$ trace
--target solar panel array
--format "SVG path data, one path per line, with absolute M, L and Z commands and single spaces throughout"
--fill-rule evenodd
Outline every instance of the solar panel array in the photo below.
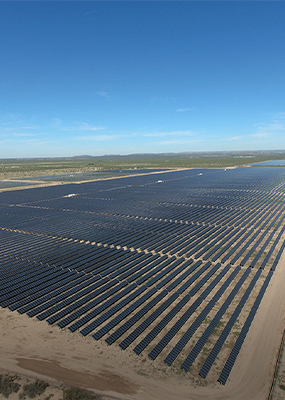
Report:
M 285 169 L 276 167 L 253 167 L 225 170 L 218 169 L 174 171 L 108 180 L 0 193 L 0 305 L 58 326 L 83 335 L 92 335 L 95 340 L 105 340 L 110 345 L 116 343 L 122 350 L 131 349 L 138 355 L 147 354 L 151 360 L 157 359 L 169 366 L 177 364 L 185 371 L 193 371 L 206 379 L 209 373 L 222 384 L 226 383 L 263 296 L 284 249 L 284 212 Z M 218 371 L 215 366 L 218 354 L 223 367 Z

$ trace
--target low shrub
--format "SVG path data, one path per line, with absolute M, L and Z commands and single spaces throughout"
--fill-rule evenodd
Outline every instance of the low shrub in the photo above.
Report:
M 63 399 L 60 400 L 99 400 L 103 398 L 99 395 L 94 394 L 86 390 L 79 388 L 75 387 L 71 387 L 63 390 Z
M 30 398 L 35 398 L 35 397 L 44 393 L 49 384 L 43 381 L 37 379 L 36 381 L 28 384 L 25 384 L 23 387 L 23 391 L 20 395 L 19 397 L 20 399 L 21 400 L 25 399 L 27 395 Z
M 20 388 L 20 384 L 14 381 L 17 379 L 17 376 L 1 375 L 0 373 L 0 394 L 4 396 L 2 397 L 8 398 L 10 394 L 18 392 L 19 388 Z

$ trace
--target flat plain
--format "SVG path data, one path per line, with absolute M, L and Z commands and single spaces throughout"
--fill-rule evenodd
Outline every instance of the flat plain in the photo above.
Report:
M 169 170 L 146 172 L 133 176 L 3 192 L 0 198 L 1 228 L 1 317 L 5 324 L 1 323 L 1 368 L 20 373 L 27 372 L 92 389 L 113 396 L 132 399 L 165 398 L 194 398 L 266 399 L 270 390 L 284 327 L 284 296 L 285 262 L 283 254 L 284 234 L 284 202 L 285 170 L 280 166 Z

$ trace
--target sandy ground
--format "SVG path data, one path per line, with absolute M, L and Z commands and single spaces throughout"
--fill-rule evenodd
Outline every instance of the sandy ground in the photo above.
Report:
M 281 359 L 278 371 L 277 372 L 277 378 L 274 386 L 272 389 L 272 400 L 281 400 L 285 399 L 285 353 L 284 338 L 284 334 L 283 337 L 283 352 L 281 348 Z
M 284 328 L 285 294 L 285 253 L 281 259 L 263 299 L 244 344 L 226 385 L 222 386 L 217 383 L 207 387 L 199 387 L 193 388 L 187 378 L 187 373 L 179 373 L 165 376 L 159 371 L 155 371 L 150 360 L 144 358 L 144 367 L 149 365 L 149 374 L 142 373 L 142 357 L 138 357 L 131 351 L 121 351 L 117 345 L 109 346 L 103 340 L 96 342 L 91 336 L 83 337 L 78 332 L 72 333 L 66 329 L 62 330 L 56 326 L 49 326 L 45 321 L 41 322 L 34 318 L 30 318 L 26 315 L 20 315 L 7 309 L 0 309 L 0 369 L 32 377 L 37 377 L 51 381 L 89 388 L 101 393 L 121 399 L 143 400 L 168 399 L 226 399 L 239 400 L 243 399 L 260 400 L 267 399 L 271 384 L 278 352 Z

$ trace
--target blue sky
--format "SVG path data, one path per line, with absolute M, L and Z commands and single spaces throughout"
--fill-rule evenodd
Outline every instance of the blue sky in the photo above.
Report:
M 60 156 L 177 152 L 189 151 L 268 150 L 285 149 L 285 2 L 233 2 L 229 1 L 209 2 L 113 1 L 14 2 L 0 2 L 0 157 L 45 157 Z

